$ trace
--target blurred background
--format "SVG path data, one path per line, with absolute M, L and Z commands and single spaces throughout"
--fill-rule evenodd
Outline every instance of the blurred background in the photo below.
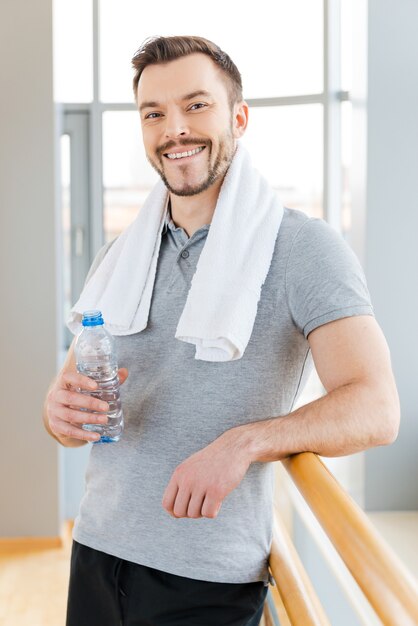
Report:
M 0 147 L 1 407 L 0 479 L 1 499 L 0 538 L 59 537 L 63 522 L 75 518 L 84 487 L 84 475 L 90 448 L 65 449 L 54 442 L 43 429 L 41 417 L 45 392 L 63 360 L 72 337 L 64 325 L 69 309 L 78 297 L 92 259 L 103 243 L 116 237 L 135 217 L 158 176 L 145 159 L 138 113 L 133 100 L 131 58 L 145 38 L 155 35 L 195 34 L 212 39 L 231 56 L 242 74 L 245 98 L 250 107 L 248 129 L 242 141 L 250 149 L 254 163 L 274 187 L 285 205 L 327 220 L 348 241 L 364 267 L 376 314 L 390 347 L 402 406 L 402 426 L 395 445 L 340 459 L 325 460 L 336 476 L 387 536 L 408 566 L 417 572 L 412 546 L 418 547 L 418 430 L 417 337 L 414 324 L 418 318 L 418 38 L 418 4 L 413 0 L 261 0 L 247 5 L 214 0 L 207 7 L 183 0 L 146 4 L 133 0 L 42 0 L 30 4 L 19 0 L 2 0 L 0 7 Z M 360 620 L 342 584 L 330 583 L 326 556 L 320 554 L 308 513 L 294 506 L 290 526 L 301 555 L 324 591 L 330 611 L 337 611 L 337 626 L 373 623 Z M 304 391 L 303 404 L 323 392 L 315 374 Z

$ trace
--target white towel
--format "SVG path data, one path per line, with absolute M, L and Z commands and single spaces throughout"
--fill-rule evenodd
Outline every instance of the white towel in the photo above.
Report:
M 175 333 L 176 338 L 196 345 L 195 359 L 210 361 L 227 361 L 242 358 L 251 335 L 262 288 L 269 270 L 283 214 L 283 207 L 271 186 L 252 165 L 249 153 L 239 141 L 236 151 L 221 188 L 206 241 L 201 253 L 182 314 Z M 74 334 L 79 333 L 82 314 L 85 310 L 101 309 L 107 327 L 113 335 L 127 335 L 141 332 L 147 325 L 161 241 L 161 235 L 167 211 L 168 191 L 160 180 L 152 190 L 135 220 L 117 239 L 83 290 L 79 299 L 72 309 L 67 325 Z

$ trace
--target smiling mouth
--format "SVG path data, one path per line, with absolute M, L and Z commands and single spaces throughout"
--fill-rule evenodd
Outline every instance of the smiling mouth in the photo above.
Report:
M 187 160 L 192 160 L 195 156 L 199 154 L 204 150 L 206 146 L 200 146 L 200 147 L 187 151 L 175 153 L 164 153 L 164 157 L 173 162 L 184 162 Z

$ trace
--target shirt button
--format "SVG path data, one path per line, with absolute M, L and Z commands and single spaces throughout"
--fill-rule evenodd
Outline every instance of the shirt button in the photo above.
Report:
M 186 250 L 185 250 L 181 253 L 181 257 L 184 258 L 188 258 L 189 256 L 189 252 Z

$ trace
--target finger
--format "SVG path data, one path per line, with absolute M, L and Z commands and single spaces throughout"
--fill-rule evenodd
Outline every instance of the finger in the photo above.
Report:
M 94 411 L 105 412 L 109 410 L 109 404 L 106 402 L 90 395 L 86 393 L 82 393 L 75 391 L 70 391 L 62 389 L 58 389 L 55 393 L 53 397 L 54 402 L 68 407 L 69 406 L 86 409 L 92 412 Z
M 78 425 L 85 424 L 108 424 L 108 418 L 106 414 L 98 413 L 91 413 L 87 411 L 80 411 L 58 404 L 51 406 L 51 412 L 56 416 L 63 421 Z
M 56 417 L 54 417 L 49 423 L 52 432 L 58 436 L 61 436 L 83 440 L 92 442 L 100 439 L 100 434 L 95 432 L 91 432 L 75 426 L 67 422 L 63 421 Z
M 210 497 L 207 493 L 202 506 L 201 512 L 203 517 L 210 518 L 215 518 L 218 514 L 221 507 L 222 503 L 212 497 Z
M 190 499 L 187 511 L 187 517 L 195 519 L 203 517 L 201 512 L 203 503 L 205 498 L 205 494 L 192 494 L 192 496 Z
M 124 383 L 128 377 L 129 374 L 127 369 L 125 368 L 120 368 L 118 371 L 119 382 L 121 386 Z
M 89 377 L 84 375 L 77 372 L 66 371 L 62 375 L 60 381 L 59 381 L 61 386 L 66 389 L 75 389 L 79 388 L 87 390 L 96 390 L 98 386 L 97 382 L 93 380 Z
M 172 478 L 167 487 L 163 496 L 162 503 L 163 507 L 166 511 L 172 515 L 177 494 L 178 490 L 178 485 Z
M 178 518 L 182 518 L 187 517 L 187 513 L 189 504 L 191 498 L 191 494 L 188 490 L 184 489 L 179 489 L 174 503 L 173 512 L 174 517 Z

